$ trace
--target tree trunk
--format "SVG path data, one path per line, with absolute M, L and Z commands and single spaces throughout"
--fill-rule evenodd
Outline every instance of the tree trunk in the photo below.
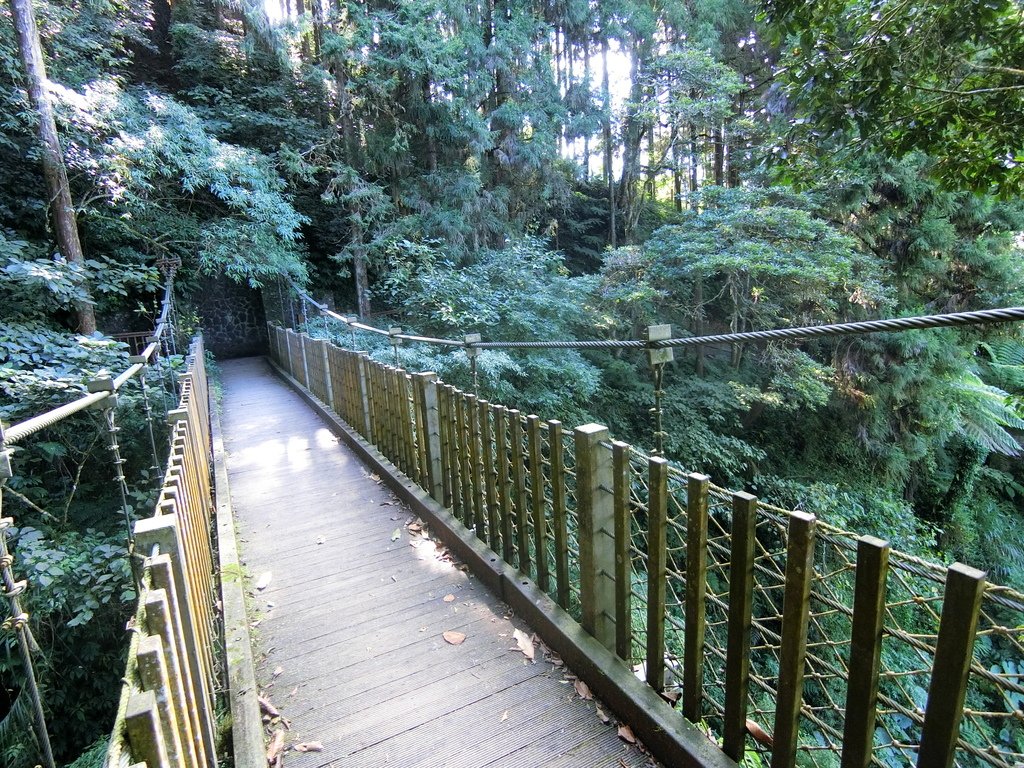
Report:
M 698 154 L 697 129 L 695 123 L 689 123 L 689 149 L 690 153 L 689 164 L 690 192 L 695 193 L 698 189 Z
M 370 311 L 369 291 L 366 252 L 364 242 L 365 229 L 360 220 L 360 215 L 358 211 L 352 211 L 355 215 L 351 216 L 352 226 L 353 272 L 357 302 L 357 310 L 360 317 L 364 319 L 368 318 Z
M 603 64 L 602 87 L 603 104 L 604 174 L 608 190 L 609 204 L 609 243 L 612 248 L 617 247 L 616 218 L 616 200 L 613 167 L 613 151 L 611 125 L 611 104 L 608 59 L 609 47 L 607 37 L 602 37 L 602 56 Z
M 39 135 L 43 150 L 42 163 L 48 191 L 48 200 L 59 251 L 68 263 L 82 265 L 84 261 L 63 155 L 58 136 L 49 95 L 46 89 L 47 79 L 31 0 L 10 0 L 19 47 L 19 54 L 26 73 L 30 98 L 39 118 Z M 78 331 L 84 335 L 96 332 L 96 323 L 90 288 L 86 283 L 84 288 L 89 299 L 75 303 Z
M 724 125 L 720 123 L 715 127 L 714 142 L 714 173 L 715 185 L 722 186 L 725 184 L 725 146 Z

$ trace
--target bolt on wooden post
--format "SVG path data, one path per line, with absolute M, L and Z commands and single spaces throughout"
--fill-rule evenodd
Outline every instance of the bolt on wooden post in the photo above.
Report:
M 615 610 L 615 545 L 614 484 L 612 454 L 608 446 L 609 432 L 606 427 L 596 424 L 587 424 L 574 429 L 577 481 L 577 495 L 579 520 L 580 580 L 583 627 L 613 653 L 616 649 Z

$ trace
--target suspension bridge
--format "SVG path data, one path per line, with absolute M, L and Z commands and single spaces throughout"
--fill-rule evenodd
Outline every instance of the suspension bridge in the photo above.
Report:
M 1020 670 L 1024 598 L 962 563 L 944 567 L 892 550 L 887 542 L 832 527 L 806 513 L 775 507 L 612 438 L 602 424 L 563 425 L 461 392 L 428 372 L 408 371 L 304 332 L 272 324 L 268 357 L 222 363 L 220 405 L 211 401 L 201 338 L 194 341 L 175 382 L 168 455 L 155 514 L 129 523 L 139 596 L 120 704 L 106 760 L 108 766 L 467 766 L 733 766 L 740 762 L 774 766 L 1016 766 L 1024 762 L 1024 690 Z M 98 379 L 81 399 L 1 432 L 0 479 L 13 476 L 10 448 L 86 407 L 103 409 L 119 487 L 127 488 L 117 451 L 116 394 L 167 356 L 167 303 L 155 333 L 124 374 Z M 34 684 L 31 621 L 19 598 L 28 583 L 0 534 L 0 576 L 9 613 L 3 627 L 19 645 L 41 764 L 53 766 L 45 701 Z M 785 338 L 1020 320 L 1024 309 L 781 331 Z M 382 334 L 399 343 L 437 343 L 472 350 L 496 345 L 473 337 L 450 341 L 379 329 L 336 314 L 304 297 L 310 307 L 356 331 Z M 656 325 L 642 341 L 614 342 L 646 353 L 656 374 L 675 347 L 693 344 Z

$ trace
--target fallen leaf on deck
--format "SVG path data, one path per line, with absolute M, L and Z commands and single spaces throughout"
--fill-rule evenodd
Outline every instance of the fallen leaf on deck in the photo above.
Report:
M 418 532 L 422 531 L 423 527 L 420 522 L 412 522 L 407 525 L 408 529 L 413 532 Z
M 456 598 L 453 594 L 448 594 L 444 596 L 443 601 L 447 603 L 454 602 Z
M 610 721 L 610 717 L 598 706 L 596 709 L 596 714 L 598 718 L 602 723 L 607 725 Z
M 533 642 L 527 634 L 516 628 L 513 633 L 513 638 L 517 641 L 518 650 L 522 652 L 527 658 L 533 661 L 535 655 Z
M 321 536 L 323 535 L 317 537 L 316 542 L 317 545 L 321 545 L 325 543 L 325 536 Z
M 398 581 L 397 576 L 393 575 L 392 574 L 391 579 L 393 582 L 397 582 Z
M 299 752 L 323 752 L 323 744 L 319 742 L 308 742 L 294 745 L 293 750 Z
M 369 480 L 370 479 L 379 485 L 382 481 L 380 477 L 375 473 L 371 473 L 369 476 Z
M 591 691 L 585 682 L 577 678 L 574 683 L 574 689 L 581 699 L 585 700 L 589 700 L 593 698 Z
M 262 711 L 271 717 L 281 717 L 280 713 L 272 703 L 265 696 L 259 695 L 258 700 Z
M 463 633 L 451 630 L 443 632 L 443 637 L 446 642 L 453 645 L 459 645 L 463 643 L 467 636 Z
M 282 751 L 284 746 L 285 734 L 283 730 L 277 729 L 274 733 L 268 746 L 266 755 L 268 764 L 272 765 L 276 762 Z
M 401 530 L 397 528 L 396 528 L 393 532 L 391 536 L 391 541 L 397 541 L 401 536 Z
M 275 678 L 281 675 L 284 671 L 282 666 L 277 666 L 274 670 L 271 677 Z
M 265 589 L 271 583 L 272 577 L 272 572 L 269 571 L 262 574 L 259 578 L 256 584 L 256 589 L 261 591 Z
M 299 688 L 299 686 L 297 686 L 291 690 L 287 695 L 288 698 L 295 696 L 298 692 Z
M 503 722 L 507 720 L 509 716 L 509 711 L 505 710 L 502 715 L 501 718 L 501 722 Z
M 618 727 L 617 733 L 620 738 L 630 744 L 636 744 L 636 738 L 629 726 L 623 724 Z
M 394 503 L 390 501 L 383 501 L 385 502 L 381 502 L 379 506 L 394 506 Z

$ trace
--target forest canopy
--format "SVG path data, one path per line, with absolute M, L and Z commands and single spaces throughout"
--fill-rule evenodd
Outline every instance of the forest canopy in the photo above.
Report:
M 715 0 L 270 0 L 36 1 L 34 7 L 47 81 L 36 93 L 14 21 L 18 0 L 0 7 L 0 417 L 8 425 L 76 394 L 97 371 L 115 369 L 127 352 L 108 335 L 152 322 L 162 265 L 179 263 L 177 292 L 184 308 L 219 274 L 270 293 L 287 279 L 344 310 L 427 335 L 481 334 L 493 340 L 641 338 L 649 325 L 670 323 L 678 336 L 1023 305 L 1024 12 L 1019 1 Z M 987 569 L 992 580 L 1024 588 L 1024 528 L 1021 524 L 1024 342 L 1020 327 L 1005 326 L 722 347 L 677 354 L 662 384 L 666 454 L 686 468 L 859 532 L 884 535 L 905 551 Z M 19 520 L 16 549 L 49 582 L 31 598 L 51 648 L 41 680 L 63 726 L 54 746 L 68 762 L 105 732 L 88 707 L 109 708 L 124 617 L 133 597 L 99 445 L 82 446 L 70 430 L 21 451 L 2 508 Z M 598 351 L 564 353 L 484 351 L 477 370 L 482 397 L 572 424 L 600 420 L 619 438 L 650 449 L 655 383 L 642 356 Z M 81 253 L 67 253 L 47 175 L 40 92 L 50 105 Z M 402 363 L 471 386 L 466 355 L 407 345 Z M 116 575 L 87 596 L 71 588 L 92 568 Z M 123 442 L 145 444 L 139 402 Z M 25 750 L 0 744 L 0 761 L 14 766 Z M 0 680 L 7 686 L 18 665 L 0 657 Z M 67 680 L 96 696 L 64 696 Z M 84 307 L 94 314 L 97 333 L 82 323 Z M 149 497 L 133 488 L 141 515 Z

